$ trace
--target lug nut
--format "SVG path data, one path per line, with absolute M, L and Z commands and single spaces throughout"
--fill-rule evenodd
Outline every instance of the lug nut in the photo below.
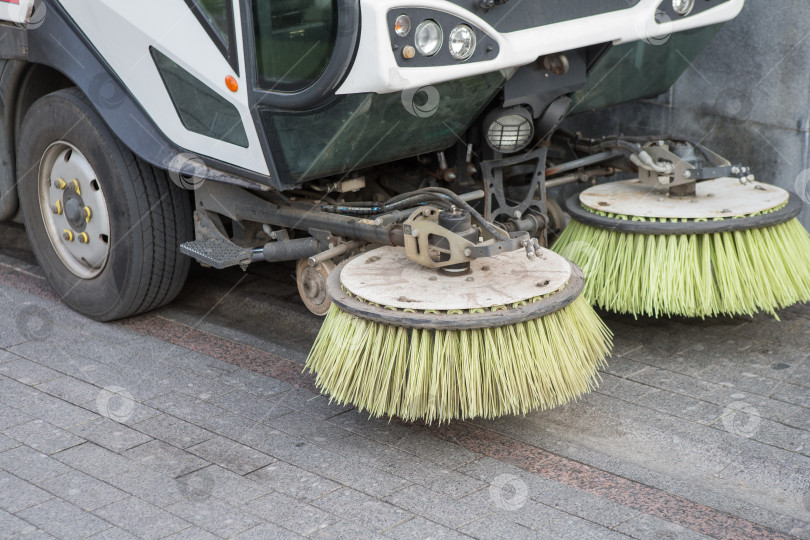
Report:
M 63 190 L 67 187 L 67 183 L 61 178 L 57 178 L 54 182 L 54 186 L 58 189 Z
M 92 217 L 92 211 L 90 207 L 88 206 L 83 207 L 83 211 L 85 218 L 86 223 L 89 223 Z
M 62 210 L 61 201 L 57 200 L 55 204 L 52 207 L 52 212 L 57 215 L 61 215 L 62 214 Z
M 81 195 L 81 190 L 77 179 L 75 179 L 70 182 L 70 185 L 78 195 Z
M 77 237 L 80 243 L 84 244 L 88 244 L 89 242 L 89 236 L 86 232 L 82 232 Z
M 67 229 L 63 229 L 63 239 L 68 242 L 72 242 L 74 240 L 74 236 L 73 232 Z

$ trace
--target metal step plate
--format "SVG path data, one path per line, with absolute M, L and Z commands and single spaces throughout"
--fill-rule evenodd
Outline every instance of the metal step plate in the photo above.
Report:
M 246 264 L 251 261 L 252 253 L 250 249 L 242 248 L 227 240 L 213 239 L 198 240 L 184 243 L 180 245 L 180 252 L 195 259 L 201 263 L 219 269 Z

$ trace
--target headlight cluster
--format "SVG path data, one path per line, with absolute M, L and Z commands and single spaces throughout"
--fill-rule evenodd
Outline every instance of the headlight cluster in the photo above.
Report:
M 414 32 L 414 45 L 417 52 L 424 57 L 430 57 L 435 55 L 441 50 L 444 43 L 444 31 L 442 27 L 435 19 L 424 19 L 416 28 Z M 464 61 L 472 57 L 476 49 L 477 39 L 475 32 L 471 27 L 465 24 L 458 24 L 450 31 L 448 39 L 448 47 L 452 58 L 458 61 Z M 408 36 L 412 27 L 411 21 L 408 15 L 402 14 L 395 19 L 394 30 L 397 35 L 404 38 Z
M 455 27 L 451 32 L 449 38 L 449 46 L 450 52 L 454 59 L 461 61 L 468 59 L 475 51 L 477 39 L 474 31 L 469 26 L 461 24 Z
M 417 26 L 414 37 L 415 45 L 418 52 L 424 56 L 434 56 L 441 48 L 443 40 L 443 34 L 441 26 L 435 21 L 429 19 L 422 22 Z

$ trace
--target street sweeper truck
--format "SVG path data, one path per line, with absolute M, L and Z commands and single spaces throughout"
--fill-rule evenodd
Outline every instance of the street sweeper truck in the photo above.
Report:
M 296 260 L 300 298 L 313 313 L 327 316 L 307 363 L 324 392 L 371 414 L 434 421 L 524 413 L 565 403 L 592 389 L 610 346 L 610 334 L 589 303 L 632 313 L 708 315 L 771 308 L 807 296 L 808 282 L 782 283 L 766 294 L 744 289 L 730 273 L 759 273 L 762 279 L 778 279 L 791 261 L 777 255 L 784 242 L 807 242 L 794 222 L 796 201 L 756 181 L 744 165 L 731 163 L 696 142 L 678 139 L 589 139 L 557 129 L 567 115 L 665 91 L 717 30 L 741 11 L 744 0 L 233 0 L 0 0 L 0 129 L 0 220 L 22 219 L 38 262 L 62 301 L 90 318 L 107 321 L 142 313 L 170 302 L 181 289 L 191 260 L 217 269 Z M 564 206 L 548 196 L 550 187 L 594 181 L 624 172 L 636 178 L 603 185 Z M 660 264 L 673 268 L 655 277 L 656 290 L 625 290 L 652 284 L 637 276 Z M 557 241 L 561 255 L 547 248 L 565 227 L 569 212 L 576 224 Z M 583 259 L 576 243 L 593 242 L 597 255 Z M 692 197 L 699 204 L 655 204 Z M 740 256 L 741 245 L 757 253 Z

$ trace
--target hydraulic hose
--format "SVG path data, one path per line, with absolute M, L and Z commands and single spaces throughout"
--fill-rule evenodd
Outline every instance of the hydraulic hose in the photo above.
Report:
M 477 221 L 482 228 L 499 241 L 506 241 L 511 240 L 509 236 L 505 235 L 490 223 L 477 211 L 459 196 L 448 189 L 435 187 L 423 188 L 423 191 L 428 191 L 447 198 L 454 202 L 458 206 L 469 212 L 473 218 Z
M 399 210 L 405 207 L 414 207 L 421 204 L 430 203 L 438 204 L 447 208 L 456 206 L 468 211 L 476 222 L 493 237 L 500 241 L 509 241 L 510 237 L 504 234 L 490 223 L 461 196 L 445 188 L 427 187 L 418 190 L 393 197 L 384 203 L 378 203 L 362 202 L 349 205 L 326 205 L 321 207 L 324 212 L 357 216 L 368 216 L 384 214 Z
M 354 203 L 342 205 L 326 205 L 322 206 L 322 210 L 326 212 L 357 216 L 370 216 L 388 213 L 403 209 L 407 207 L 413 207 L 430 202 L 437 202 L 434 197 L 427 194 L 421 195 L 413 195 L 407 198 L 392 202 L 378 203 Z M 452 205 L 446 204 L 442 205 L 449 208 Z

